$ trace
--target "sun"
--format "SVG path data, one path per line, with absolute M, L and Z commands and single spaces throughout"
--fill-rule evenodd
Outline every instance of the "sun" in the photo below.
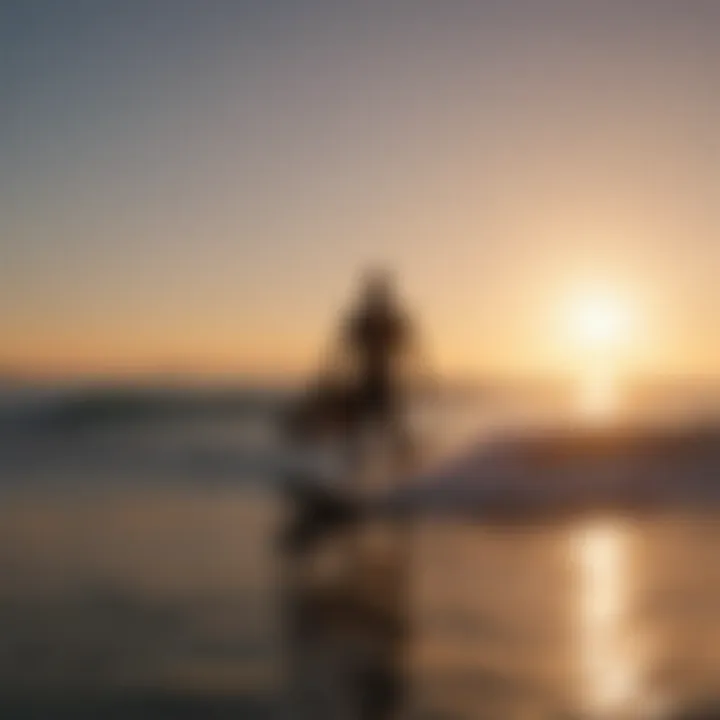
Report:
M 620 412 L 622 379 L 626 374 L 632 354 L 634 318 L 633 305 L 620 288 L 610 283 L 600 284 L 586 283 L 567 293 L 563 301 L 565 312 L 565 340 L 577 382 L 577 408 L 587 420 L 604 422 L 616 418 Z
M 583 349 L 607 352 L 618 349 L 627 342 L 631 326 L 632 317 L 629 305 L 618 292 L 610 289 L 585 289 L 570 300 L 570 331 L 575 342 Z

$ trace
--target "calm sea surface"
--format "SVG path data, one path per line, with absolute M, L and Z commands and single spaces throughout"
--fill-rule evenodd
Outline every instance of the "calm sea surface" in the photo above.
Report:
M 151 424 L 129 410 L 97 408 L 53 426 L 42 403 L 42 413 L 5 419 L 0 456 L 0 718 L 136 718 L 267 717 L 283 687 L 284 644 L 280 619 L 280 578 L 272 544 L 282 513 L 265 464 L 274 450 L 259 424 L 204 406 L 187 417 L 157 411 Z M 687 709 L 720 703 L 720 515 L 710 506 L 702 512 L 668 511 L 648 517 L 598 516 L 552 523 L 487 524 L 424 518 L 412 526 L 408 713 L 416 718 L 630 718 L 679 717 Z M 111 418 L 99 423 L 97 411 Z

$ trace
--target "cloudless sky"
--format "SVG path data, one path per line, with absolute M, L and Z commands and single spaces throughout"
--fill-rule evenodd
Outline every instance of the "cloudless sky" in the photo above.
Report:
M 305 369 L 312 364 L 363 267 L 379 262 L 394 266 L 408 302 L 421 318 L 435 362 L 452 373 L 536 372 L 563 369 L 566 350 L 558 328 L 579 287 L 599 285 L 623 299 L 635 319 L 637 365 L 652 372 L 720 373 L 720 239 L 720 4 L 711 0 L 406 0 L 17 0 L 0 4 L 0 364 L 42 372 L 122 371 L 144 369 L 257 372 Z

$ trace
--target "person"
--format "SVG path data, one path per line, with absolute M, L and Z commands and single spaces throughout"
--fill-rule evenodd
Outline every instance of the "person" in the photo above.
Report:
M 337 482 L 327 482 L 296 467 L 286 479 L 285 490 L 289 513 L 277 544 L 283 567 L 289 678 L 288 704 L 292 718 L 298 715 L 298 705 L 307 705 L 308 716 L 383 718 L 395 717 L 406 695 L 405 658 L 408 616 L 407 598 L 410 539 L 409 528 L 403 522 L 383 527 L 386 542 L 379 558 L 376 549 L 364 543 L 366 527 L 379 519 L 362 491 L 368 469 L 372 475 L 376 458 L 363 444 L 365 429 L 378 430 L 382 444 L 389 440 L 391 480 L 405 472 L 412 456 L 404 418 L 406 365 L 414 347 L 414 329 L 396 297 L 390 275 L 376 270 L 366 276 L 358 302 L 342 320 L 327 362 L 286 418 L 284 433 L 289 446 L 318 448 L 329 439 L 341 458 Z M 315 560 L 325 553 L 340 558 L 333 574 Z M 329 667 L 315 668 L 313 658 L 324 658 Z M 318 697 L 315 679 L 319 675 L 324 682 Z M 320 569 L 321 583 L 315 576 Z
M 366 276 L 360 300 L 344 324 L 341 333 L 341 347 L 352 370 L 352 393 L 358 424 L 375 424 L 393 436 L 398 450 L 407 451 L 407 435 L 404 430 L 403 410 L 405 390 L 404 375 L 414 342 L 414 330 L 408 316 L 399 304 L 390 275 L 384 271 L 374 270 Z

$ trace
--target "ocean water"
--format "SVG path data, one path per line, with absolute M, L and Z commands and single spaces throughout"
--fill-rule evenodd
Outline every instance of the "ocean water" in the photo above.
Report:
M 67 387 L 7 388 L 0 398 L 0 718 L 241 718 L 317 716 L 282 703 L 287 649 L 282 620 L 282 577 L 273 542 L 284 517 L 275 479 L 288 460 L 276 433 L 276 417 L 288 394 L 268 390 Z M 490 522 L 425 515 L 413 522 L 409 581 L 406 714 L 418 718 L 610 718 L 691 717 L 690 712 L 720 713 L 720 528 L 711 496 L 706 501 L 650 514 L 599 513 L 588 516 Z M 526 388 L 512 392 L 462 393 L 444 403 L 424 426 L 437 454 L 520 421 L 541 423 L 562 413 L 561 403 Z M 663 404 L 673 415 L 708 419 L 717 410 L 715 395 L 682 387 L 644 404 L 650 416 Z

